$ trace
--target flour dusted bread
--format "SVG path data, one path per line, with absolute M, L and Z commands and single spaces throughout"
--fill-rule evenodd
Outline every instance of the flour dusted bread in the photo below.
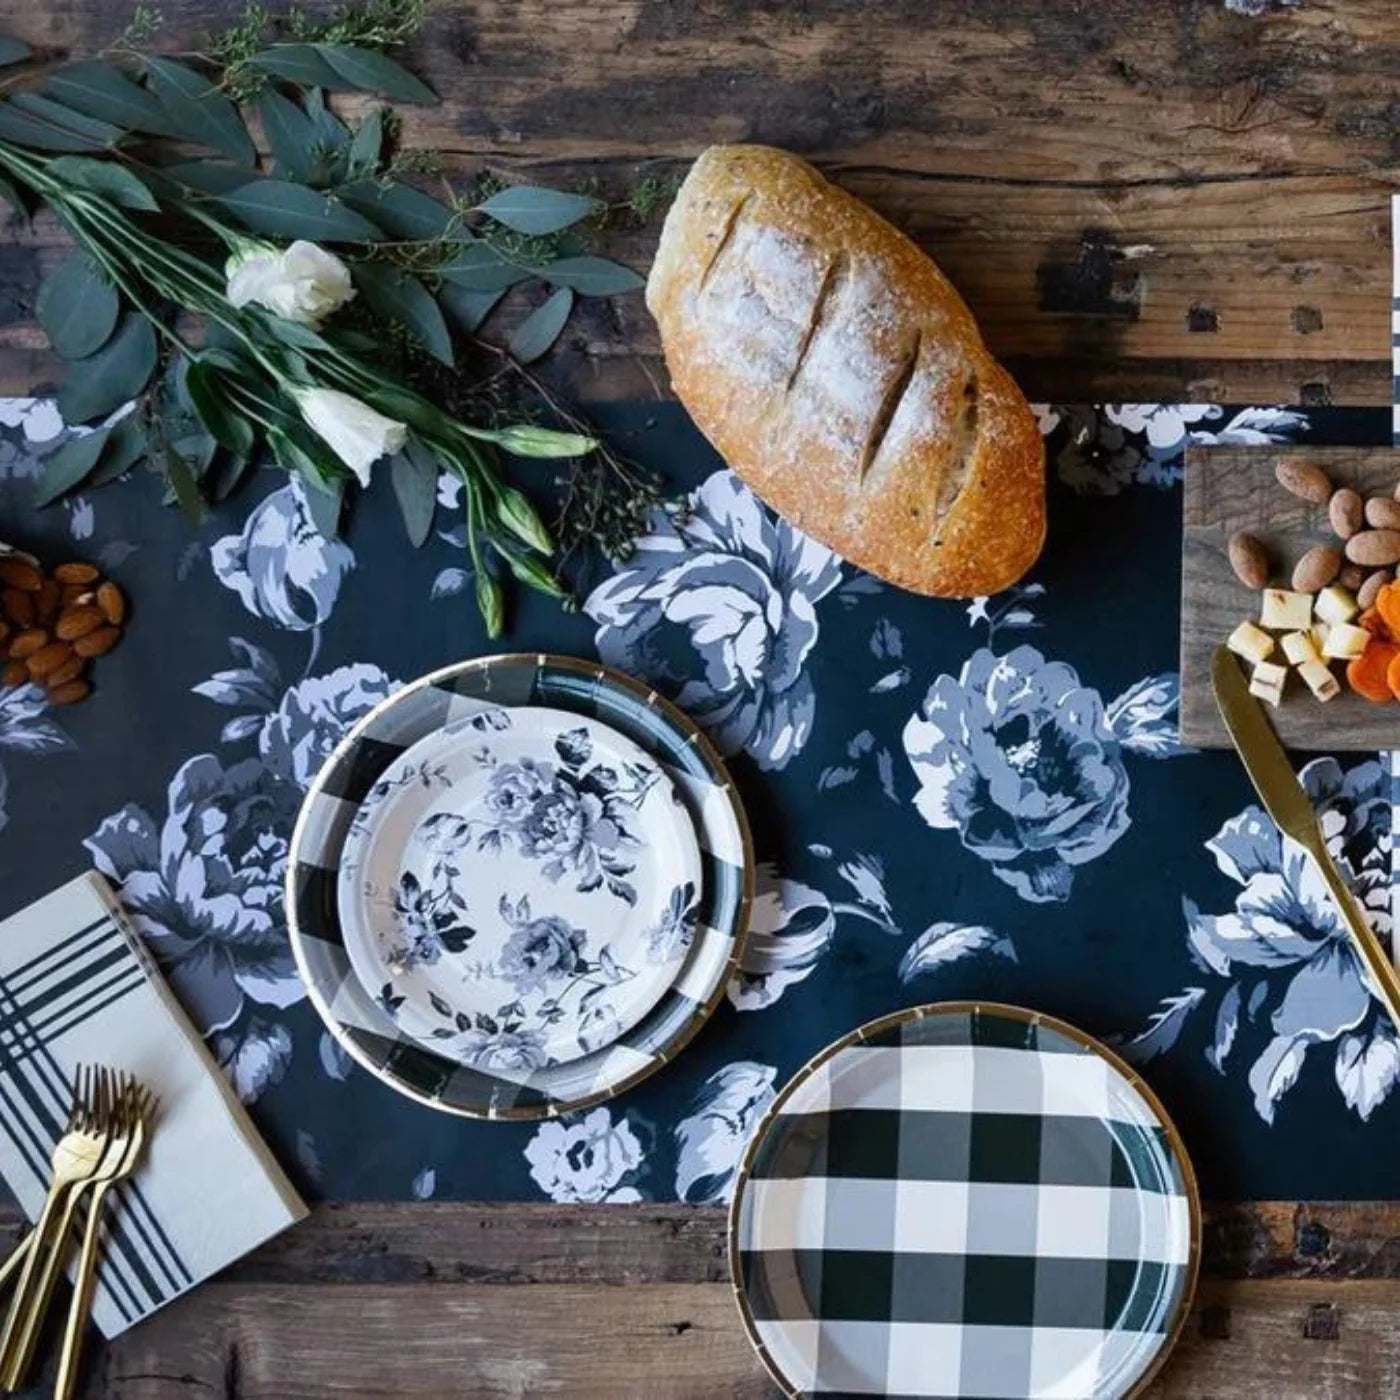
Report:
M 674 388 L 702 431 L 741 477 L 789 521 L 870 572 L 914 591 L 946 597 L 996 593 L 1021 577 L 1041 552 L 1045 530 L 1043 443 L 1024 397 L 984 346 L 970 312 L 937 267 L 906 237 L 794 155 L 758 146 L 717 146 L 697 159 L 667 217 L 645 296 L 660 329 Z

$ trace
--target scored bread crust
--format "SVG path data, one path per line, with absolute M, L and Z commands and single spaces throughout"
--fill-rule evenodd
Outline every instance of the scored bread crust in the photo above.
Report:
M 697 159 L 668 214 L 647 286 L 646 302 L 658 324 L 674 388 L 696 423 L 732 468 L 782 516 L 853 563 L 903 588 L 932 595 L 968 597 L 995 593 L 1017 581 L 1040 555 L 1046 528 L 1043 442 L 1031 411 L 1015 384 L 985 348 L 971 313 L 936 265 L 900 232 L 794 155 L 760 146 L 715 146 Z

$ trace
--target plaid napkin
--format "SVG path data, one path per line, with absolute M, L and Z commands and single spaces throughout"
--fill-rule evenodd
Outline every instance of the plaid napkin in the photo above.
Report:
M 107 1244 L 94 1298 L 93 1316 L 105 1337 L 114 1336 L 307 1214 L 305 1206 L 256 1133 L 246 1113 L 125 919 L 102 877 L 88 873 L 0 923 L 0 1172 L 31 1219 L 37 1216 L 47 1189 L 52 1148 L 63 1130 L 76 1065 L 96 1062 L 135 1073 L 160 1100 L 144 1160 L 134 1177 L 109 1196 Z

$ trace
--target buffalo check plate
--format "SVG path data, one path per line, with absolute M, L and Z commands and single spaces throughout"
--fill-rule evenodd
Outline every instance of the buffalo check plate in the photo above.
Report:
M 529 654 L 483 658 L 449 667 L 409 684 L 363 717 L 339 744 L 309 788 L 294 830 L 287 872 L 287 905 L 292 949 L 309 998 L 337 1040 L 354 1059 L 387 1084 L 421 1103 L 466 1117 L 538 1120 L 612 1098 L 674 1058 L 708 1019 L 738 961 L 752 901 L 754 866 L 748 823 L 723 761 L 697 726 L 656 692 L 602 665 L 560 656 Z M 607 1043 L 565 1061 L 552 1063 L 526 1029 L 496 1017 L 462 1028 L 438 1049 L 412 1036 L 399 1021 L 403 993 L 391 979 L 379 986 L 361 982 L 347 949 L 337 883 L 348 839 L 370 795 L 415 744 L 444 728 L 528 706 L 566 712 L 610 728 L 648 755 L 683 806 L 699 852 L 699 887 L 677 912 L 686 946 L 667 988 L 642 1015 Z
M 1198 1266 L 1200 1210 L 1194 1176 L 1175 1129 L 1154 1096 L 1128 1066 L 1078 1031 L 1048 1017 L 1001 1005 L 951 1003 L 902 1012 L 867 1025 L 819 1054 L 778 1095 L 745 1154 L 730 1220 L 731 1264 L 745 1327 L 768 1368 L 788 1395 L 1090 1400 L 1135 1395 L 1156 1372 L 1185 1318 Z

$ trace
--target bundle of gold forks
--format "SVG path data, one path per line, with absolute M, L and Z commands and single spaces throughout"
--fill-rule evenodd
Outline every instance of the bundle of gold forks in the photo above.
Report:
M 63 1340 L 54 1394 L 65 1399 L 74 1393 L 78 1360 L 95 1281 L 102 1216 L 108 1192 L 135 1169 L 143 1148 L 155 1101 L 132 1075 L 102 1066 L 80 1066 L 75 1073 L 71 1107 L 64 1131 L 53 1151 L 51 1186 L 35 1227 L 0 1268 L 0 1288 L 18 1273 L 18 1280 L 0 1337 L 0 1389 L 19 1390 L 28 1374 L 43 1320 L 81 1224 L 81 1254 Z

